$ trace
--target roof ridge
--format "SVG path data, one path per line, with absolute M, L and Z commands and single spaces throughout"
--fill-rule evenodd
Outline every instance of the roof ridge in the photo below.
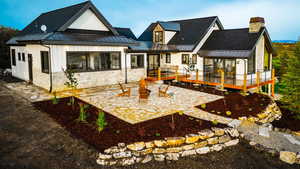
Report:
M 175 22 L 182 21 L 195 20 L 201 19 L 214 18 L 219 17 L 217 16 L 211 16 L 207 17 L 203 17 L 197 18 L 183 19 L 179 20 L 181 19 L 175 20 L 165 21 L 168 22 Z
M 68 6 L 61 8 L 55 9 L 47 12 L 41 13 L 41 15 L 48 14 L 54 12 L 56 12 L 60 10 L 64 10 L 64 9 L 73 7 L 78 6 L 85 4 L 90 3 L 90 0 L 80 3 L 69 6 Z

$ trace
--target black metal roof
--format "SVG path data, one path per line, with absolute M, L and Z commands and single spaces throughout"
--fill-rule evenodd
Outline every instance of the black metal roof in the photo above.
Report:
M 126 28 L 114 27 L 119 34 L 120 35 L 124 36 L 131 39 L 137 40 L 136 36 L 134 34 L 131 30 L 130 28 Z
M 180 31 L 177 32 L 169 42 L 168 44 L 173 45 L 196 45 L 204 36 L 212 25 L 217 21 L 218 26 L 222 29 L 223 29 L 222 25 L 221 24 L 216 16 L 212 16 L 214 17 L 199 18 L 183 20 L 179 20 L 169 21 L 168 22 L 174 23 L 178 23 L 180 26 Z M 148 26 L 148 27 L 141 35 L 138 39 L 138 40 L 143 41 L 152 41 L 152 32 L 154 29 L 157 23 L 153 23 Z

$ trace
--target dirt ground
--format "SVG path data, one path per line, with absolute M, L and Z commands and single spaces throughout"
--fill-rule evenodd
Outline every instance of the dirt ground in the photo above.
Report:
M 71 136 L 65 129 L 61 127 L 45 113 L 38 111 L 25 99 L 5 88 L 1 86 L 1 80 L 0 82 L 0 169 L 73 169 L 112 168 L 121 168 L 123 167 L 103 167 L 96 164 L 97 151 L 93 148 L 82 141 Z M 153 162 L 126 167 L 123 168 L 161 169 L 184 169 L 188 168 L 193 169 L 205 168 L 210 169 L 263 169 L 279 169 L 286 168 L 284 169 L 300 168 L 299 166 L 286 164 L 279 161 L 277 157 L 273 157 L 269 154 L 263 153 L 256 150 L 246 144 L 240 144 L 238 146 L 227 148 L 220 152 L 215 152 L 200 156 L 183 158 L 178 161 L 172 162 Z

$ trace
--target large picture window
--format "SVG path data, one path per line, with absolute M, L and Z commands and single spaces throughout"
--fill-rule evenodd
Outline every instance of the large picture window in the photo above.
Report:
M 192 64 L 197 64 L 197 57 L 198 55 L 197 54 L 193 54 L 192 57 Z
M 67 52 L 67 67 L 68 69 L 72 69 L 76 72 L 94 71 L 107 70 L 116 70 L 121 69 L 121 56 L 120 52 Z
M 247 61 L 248 65 L 247 64 L 248 67 L 248 74 L 256 73 L 255 72 L 255 53 L 254 51 L 248 59 L 248 63 Z
M 161 31 L 155 31 L 154 34 L 154 42 L 158 43 L 162 43 L 163 41 L 163 32 Z
M 270 64 L 271 66 L 270 61 L 270 54 L 265 46 L 264 57 L 264 69 L 265 71 L 269 71 L 270 69 Z
M 144 66 L 144 55 L 131 55 L 131 68 L 143 68 Z
M 15 66 L 16 66 L 16 53 L 15 49 L 12 49 L 11 51 L 12 65 Z
M 41 69 L 43 73 L 49 73 L 49 56 L 48 51 L 41 51 Z
M 182 54 L 182 64 L 188 64 L 189 62 L 189 54 Z

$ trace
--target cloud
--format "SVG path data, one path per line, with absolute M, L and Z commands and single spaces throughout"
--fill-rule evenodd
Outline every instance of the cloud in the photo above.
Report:
M 222 3 L 206 8 L 206 9 L 189 16 L 187 16 L 191 18 L 204 16 L 218 16 L 222 23 L 225 29 L 235 28 L 239 28 L 248 27 L 250 17 L 259 16 L 264 17 L 265 19 L 267 29 L 268 29 L 272 39 L 296 39 L 300 34 L 300 21 L 299 23 L 300 15 L 299 9 L 300 5 L 300 1 L 296 0 L 287 0 L 283 1 L 275 0 L 270 1 L 266 0 L 265 1 L 259 0 L 251 0 L 249 1 L 242 1 L 227 3 Z M 297 32 L 299 32 L 297 36 Z

